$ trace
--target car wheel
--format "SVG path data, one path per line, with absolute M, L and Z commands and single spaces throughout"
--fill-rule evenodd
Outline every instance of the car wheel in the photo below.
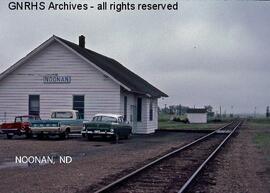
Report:
M 7 139 L 12 139 L 13 137 L 13 135 L 7 134 Z
M 27 139 L 32 138 L 32 133 L 30 132 L 28 133 L 26 133 L 26 137 Z
M 119 141 L 119 134 L 115 134 L 114 137 L 115 143 L 118 143 Z
M 125 139 L 130 139 L 131 135 L 131 133 L 130 133 L 126 135 L 125 134 Z
M 93 139 L 93 135 L 88 134 L 87 137 L 89 141 Z
M 60 134 L 60 138 L 63 139 L 68 139 L 69 137 L 69 132 L 66 130 L 64 133 Z
M 37 138 L 39 139 L 43 139 L 43 137 L 44 137 L 42 133 L 41 134 L 37 134 Z

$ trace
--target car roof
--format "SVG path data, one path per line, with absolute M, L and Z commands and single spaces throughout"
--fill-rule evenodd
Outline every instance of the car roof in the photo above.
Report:
M 60 110 L 53 110 L 50 112 L 78 112 L 78 110 L 73 110 L 69 109 L 67 110 L 64 109 Z
M 105 116 L 117 118 L 121 117 L 123 115 L 117 114 L 103 113 L 97 113 L 99 114 L 95 114 L 94 117 L 99 116 Z

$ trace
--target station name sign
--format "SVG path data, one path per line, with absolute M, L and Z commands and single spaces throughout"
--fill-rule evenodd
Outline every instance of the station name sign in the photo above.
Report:
M 64 76 L 60 76 L 57 74 L 46 74 L 48 75 L 44 75 L 43 78 L 43 83 L 46 84 L 67 84 L 71 83 L 71 76 L 66 75 Z

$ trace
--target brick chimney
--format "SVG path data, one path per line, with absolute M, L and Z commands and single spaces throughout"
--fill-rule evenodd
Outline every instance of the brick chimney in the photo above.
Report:
M 79 46 L 83 48 L 85 48 L 85 36 L 81 35 L 79 37 Z

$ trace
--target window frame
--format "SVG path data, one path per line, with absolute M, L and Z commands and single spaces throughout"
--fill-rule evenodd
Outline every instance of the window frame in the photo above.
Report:
M 79 114 L 79 118 L 78 116 L 79 119 L 84 119 L 85 115 L 85 95 L 81 94 L 76 94 L 72 96 L 72 108 L 73 110 L 77 110 Z M 80 103 L 83 102 L 83 107 L 75 107 L 75 103 L 78 102 Z M 75 97 L 83 97 L 83 101 L 79 100 L 75 100 Z
M 127 120 L 127 108 L 128 104 L 127 106 L 128 101 L 127 103 L 128 97 L 126 96 L 124 96 L 124 116 L 123 116 L 125 123 Z
M 28 95 L 28 115 L 40 116 L 40 95 L 32 94 L 30 95 Z M 36 100 L 37 98 L 38 103 L 38 107 L 33 107 L 31 106 L 31 102 L 32 100 Z M 37 108 L 37 110 L 33 110 L 33 108 Z

